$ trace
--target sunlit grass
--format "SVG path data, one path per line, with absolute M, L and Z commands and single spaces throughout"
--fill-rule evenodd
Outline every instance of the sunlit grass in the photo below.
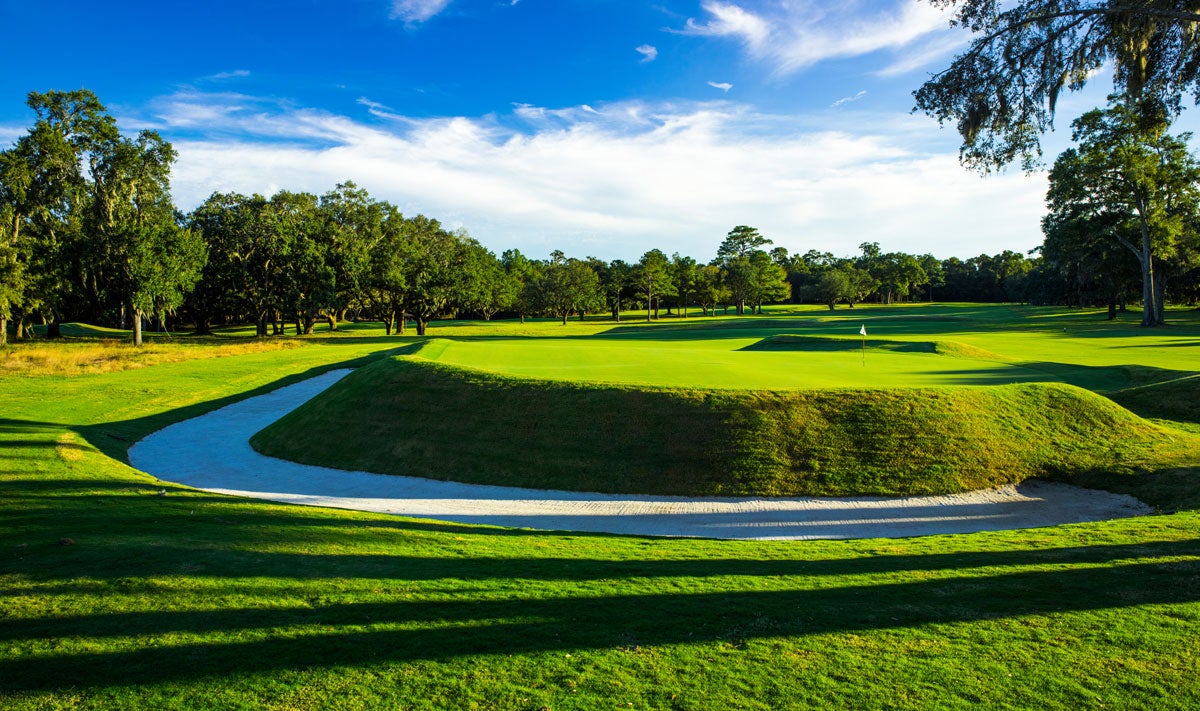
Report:
M 412 339 L 382 338 L 382 329 L 367 324 L 299 340 L 302 347 L 169 362 L 119 372 L 3 378 L 0 391 L 0 708 L 490 708 L 494 709 L 1063 708 L 1195 708 L 1200 706 L 1200 516 L 1195 511 L 1043 529 L 910 539 L 771 543 L 657 539 L 497 529 L 249 501 L 195 491 L 156 480 L 121 463 L 129 443 L 167 424 L 338 365 L 358 365 Z M 872 335 L 883 340 L 957 341 L 1010 358 L 1023 346 L 1003 335 L 1029 328 L 1028 313 L 1088 334 L 1028 336 L 1028 345 L 1058 359 L 1066 376 L 1113 388 L 1147 370 L 1194 371 L 1196 330 L 1189 324 L 1149 333 L 1073 311 L 941 307 L 922 327 L 908 321 L 909 332 Z M 434 324 L 433 335 L 551 335 L 557 323 L 519 325 Z M 1195 470 L 1153 476 L 1164 498 L 1195 484 Z M 612 324 L 571 323 L 566 332 L 610 329 Z M 731 328 L 754 328 L 773 319 L 746 319 Z M 662 437 L 696 438 L 664 424 Z M 309 432 L 318 441 L 339 424 Z M 1119 438 L 1122 432 L 1107 428 L 1096 438 Z M 1163 399 L 1145 393 L 1139 408 Z M 1187 412 L 1184 397 L 1166 409 Z
M 285 350 L 297 347 L 299 342 L 287 339 L 239 341 L 180 339 L 174 341 L 156 340 L 137 348 L 125 340 L 88 338 L 59 341 L 46 341 L 20 342 L 0 349 L 0 376 L 59 377 L 89 374 L 108 373 L 200 358 L 217 358 Z

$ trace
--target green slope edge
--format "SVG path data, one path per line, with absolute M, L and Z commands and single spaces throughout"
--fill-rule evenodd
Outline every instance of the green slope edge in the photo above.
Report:
M 780 391 L 742 391 L 655 388 L 518 379 L 399 356 L 367 365 L 255 436 L 251 445 L 266 455 L 331 467 L 477 483 L 599 492 L 717 496 L 876 495 L 937 494 L 973 490 L 1040 477 L 1095 482 L 1130 473 L 1155 472 L 1197 464 L 1200 435 L 1154 424 L 1089 391 L 1059 383 L 1033 383 L 986 387 Z

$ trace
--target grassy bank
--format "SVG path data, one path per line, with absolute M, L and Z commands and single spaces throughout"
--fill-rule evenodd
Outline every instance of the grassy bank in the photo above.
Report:
M 1200 436 L 1147 422 L 1103 397 L 1072 386 L 1048 383 L 983 387 L 792 391 L 704 390 L 578 384 L 511 378 L 432 363 L 418 355 L 380 361 L 351 375 L 254 437 L 252 444 L 266 454 L 333 467 L 503 485 L 619 493 L 698 495 L 883 495 L 948 493 L 986 488 L 1038 476 L 1065 479 L 1097 471 L 1126 474 L 1193 465 L 1200 455 Z

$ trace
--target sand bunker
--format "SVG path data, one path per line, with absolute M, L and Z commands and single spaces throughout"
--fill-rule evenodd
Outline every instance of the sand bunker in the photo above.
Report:
M 315 467 L 267 457 L 254 451 L 248 442 L 252 435 L 326 389 L 350 371 L 340 369 L 170 426 L 136 443 L 128 452 L 131 465 L 160 479 L 218 493 L 290 503 L 370 511 L 464 523 L 540 529 L 642 535 L 704 537 L 730 539 L 796 539 L 898 537 L 1038 527 L 1143 515 L 1152 510 L 1132 497 L 1053 483 L 1037 482 L 954 495 L 893 498 L 689 498 L 550 491 L 478 485 Z

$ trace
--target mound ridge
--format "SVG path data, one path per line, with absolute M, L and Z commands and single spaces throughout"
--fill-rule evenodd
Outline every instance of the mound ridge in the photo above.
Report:
M 652 388 L 518 379 L 402 356 L 369 364 L 256 435 L 251 444 L 263 454 L 324 466 L 488 484 L 614 493 L 720 496 L 893 495 L 952 493 L 1014 483 L 1036 476 L 1064 479 L 1098 471 L 1129 471 L 1158 466 L 1197 447 L 1200 437 L 1162 428 L 1089 391 L 1053 382 L 981 387 L 857 390 L 757 391 Z

